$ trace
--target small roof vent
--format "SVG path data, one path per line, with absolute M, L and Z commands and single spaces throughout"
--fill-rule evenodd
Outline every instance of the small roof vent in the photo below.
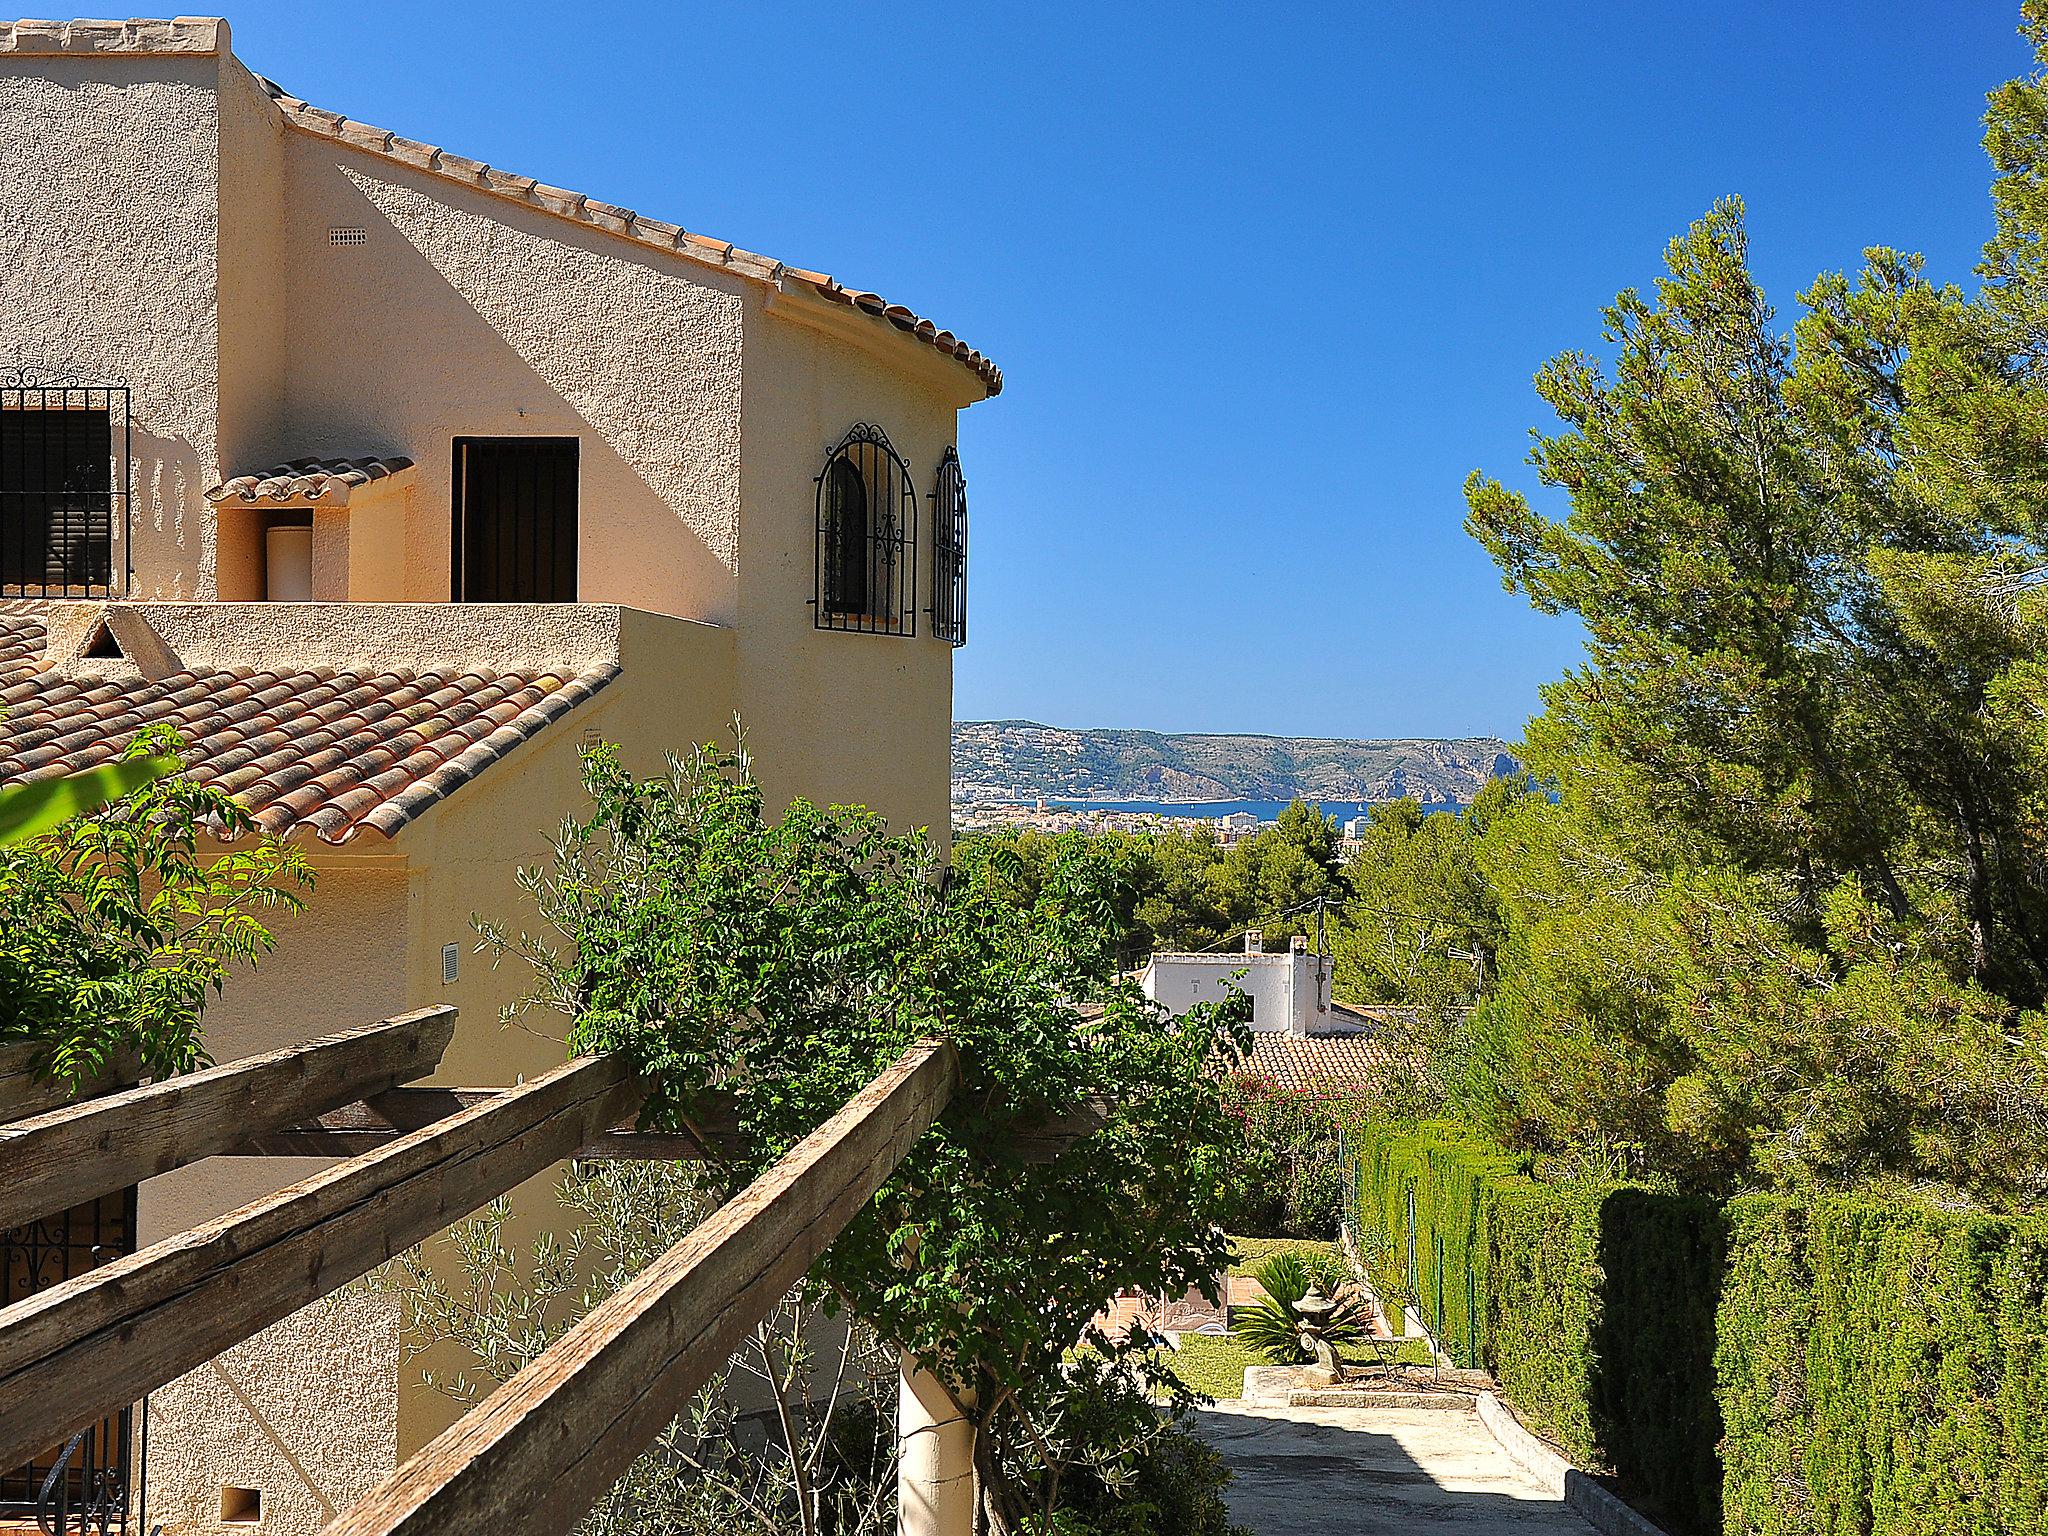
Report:
M 85 659 L 125 659 L 125 655 L 107 623 L 102 619 L 97 625 L 81 654 Z

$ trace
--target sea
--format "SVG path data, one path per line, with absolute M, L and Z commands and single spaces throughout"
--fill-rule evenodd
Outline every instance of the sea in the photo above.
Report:
M 1047 806 L 1068 809 L 1117 811 L 1121 813 L 1212 820 L 1239 813 L 1250 813 L 1265 822 L 1275 822 L 1290 802 L 1281 800 L 1172 801 L 1089 801 L 1047 800 Z M 1371 803 L 1352 801 L 1315 802 L 1321 811 L 1342 823 L 1369 812 Z M 1454 805 L 1437 804 L 1425 808 L 1432 811 L 1458 809 Z

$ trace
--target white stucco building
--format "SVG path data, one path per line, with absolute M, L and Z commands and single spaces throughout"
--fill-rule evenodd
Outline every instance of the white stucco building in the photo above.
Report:
M 1218 953 L 1160 952 L 1153 954 L 1140 978 L 1146 996 L 1179 1014 L 1199 1003 L 1220 1001 L 1234 988 L 1248 995 L 1253 1004 L 1252 1030 L 1262 1034 L 1317 1035 L 1337 1029 L 1331 994 L 1332 958 L 1309 952 L 1307 938 L 1297 936 L 1286 952 L 1265 954 L 1259 932 L 1247 933 L 1243 952 Z

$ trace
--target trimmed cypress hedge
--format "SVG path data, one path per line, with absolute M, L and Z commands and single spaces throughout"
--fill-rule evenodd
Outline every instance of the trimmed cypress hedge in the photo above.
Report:
M 1954 1532 L 2043 1532 L 2048 1521 L 2048 1220 L 1934 1210 L 1892 1200 L 1842 1195 L 1805 1204 L 1758 1198 L 1731 1206 L 1734 1259 L 1721 1309 L 1720 1385 L 1726 1417 L 1726 1530 L 1735 1536 L 1924 1536 Z
M 1868 1196 L 1746 1197 L 1724 1205 L 1617 1184 L 1543 1185 L 1514 1159 L 1451 1126 L 1369 1127 L 1351 1136 L 1361 1242 L 1382 1291 L 1413 1302 L 1454 1359 L 1491 1370 L 1521 1417 L 1679 1536 L 1947 1536 L 1951 1533 L 2048 1533 L 2048 1216 L 1996 1217 Z
M 1718 1212 L 1712 1204 L 1619 1185 L 1550 1185 L 1531 1178 L 1518 1161 L 1446 1124 L 1413 1127 L 1369 1126 L 1353 1136 L 1361 1234 L 1380 1288 L 1414 1304 L 1441 1345 L 1462 1365 L 1488 1368 L 1527 1425 L 1560 1446 L 1579 1466 L 1609 1475 L 1632 1501 L 1682 1536 L 1710 1536 L 1719 1529 L 1718 1417 L 1712 1391 L 1713 1317 L 1722 1252 Z

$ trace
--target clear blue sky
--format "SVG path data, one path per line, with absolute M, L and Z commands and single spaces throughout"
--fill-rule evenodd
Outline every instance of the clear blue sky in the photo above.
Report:
M 1783 311 L 1816 270 L 1849 266 L 1873 242 L 1924 251 L 1934 273 L 1965 281 L 1990 221 L 1978 127 L 1984 91 L 2027 66 L 2013 0 L 1660 0 L 1284 5 L 343 4 L 294 0 L 232 11 L 238 53 L 313 103 L 876 289 L 962 334 L 1007 370 L 1007 392 L 965 414 L 960 441 L 972 495 L 972 641 L 958 659 L 957 714 L 1068 724 L 1346 736 L 1517 734 L 1538 693 L 1579 654 L 1573 627 L 1529 612 L 1461 531 L 1463 476 L 1479 466 L 1526 485 L 1527 431 L 1543 419 L 1529 379 L 1551 352 L 1598 341 L 1597 308 L 1621 287 L 1653 280 L 1663 243 L 1723 193 L 1747 198 L 1757 269 Z

